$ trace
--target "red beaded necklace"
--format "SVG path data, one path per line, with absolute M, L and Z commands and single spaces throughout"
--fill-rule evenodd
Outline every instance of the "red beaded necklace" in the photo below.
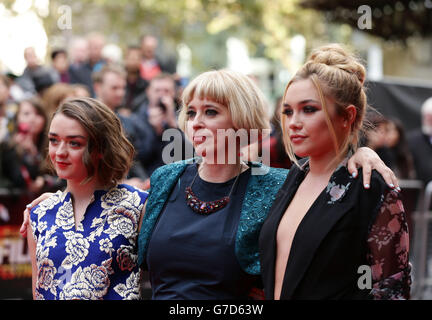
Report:
M 236 178 L 228 195 L 220 199 L 212 201 L 202 201 L 196 196 L 192 190 L 192 186 L 195 180 L 198 175 L 198 168 L 196 174 L 192 181 L 190 186 L 186 187 L 185 191 L 186 195 L 186 200 L 189 207 L 196 213 L 204 215 L 208 215 L 225 207 L 228 203 L 231 195 L 237 182 L 241 172 L 242 167 L 240 164 L 240 169 L 238 174 Z

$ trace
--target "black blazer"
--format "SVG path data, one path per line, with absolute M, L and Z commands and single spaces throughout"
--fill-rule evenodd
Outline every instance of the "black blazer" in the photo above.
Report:
M 361 170 L 357 178 L 352 178 L 345 166 L 340 166 L 333 174 L 327 187 L 318 197 L 306 214 L 299 225 L 294 237 L 290 252 L 284 277 L 280 299 L 366 299 L 371 298 L 368 289 L 360 290 L 357 283 L 362 274 L 357 272 L 360 265 L 371 265 L 367 260 L 368 247 L 367 240 L 370 226 L 373 224 L 384 199 L 384 194 L 388 187 L 380 175 L 373 171 L 369 190 L 365 190 L 362 183 Z M 275 258 L 276 254 L 276 234 L 279 223 L 285 211 L 305 176 L 305 172 L 294 165 L 291 169 L 284 184 L 280 190 L 265 222 L 262 228 L 259 241 L 263 283 L 266 299 L 274 299 Z

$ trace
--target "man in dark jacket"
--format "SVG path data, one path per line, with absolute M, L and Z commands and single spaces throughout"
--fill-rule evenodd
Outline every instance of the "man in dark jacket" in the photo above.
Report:
M 126 75 L 123 69 L 117 66 L 107 64 L 98 72 L 94 73 L 93 78 L 95 92 L 98 99 L 104 103 L 115 112 L 120 119 L 129 141 L 135 146 L 137 160 L 144 158 L 150 154 L 152 154 L 153 142 L 155 138 L 152 130 L 146 130 L 146 129 L 134 114 L 127 116 L 122 115 L 116 112 L 121 105 L 124 99 L 126 83 Z M 131 169 L 127 178 L 137 178 L 143 181 L 148 178 L 148 174 L 141 165 L 140 161 L 136 161 Z
M 77 39 L 75 45 L 84 46 L 87 42 L 87 47 L 83 50 L 87 50 L 87 56 L 85 61 L 79 61 L 71 64 L 69 68 L 70 79 L 70 83 L 75 84 L 75 83 L 82 84 L 87 86 L 90 92 L 92 97 L 94 97 L 95 93 L 92 81 L 92 74 L 101 70 L 101 68 L 107 63 L 102 56 L 102 50 L 105 45 L 105 39 L 103 35 L 98 33 L 92 33 L 88 35 L 87 39 Z
M 126 79 L 126 92 L 124 100 L 124 107 L 131 112 L 136 112 L 140 105 L 146 101 L 146 89 L 148 85 L 148 81 L 141 77 L 140 72 L 141 57 L 142 57 L 140 48 L 136 46 L 129 46 L 126 53 L 125 58 L 125 69 L 127 74 Z
M 16 83 L 27 93 L 31 95 L 37 94 L 37 93 L 41 94 L 43 90 L 47 88 L 56 82 L 57 82 L 57 75 L 54 69 L 43 66 L 40 62 L 33 47 L 29 47 L 24 50 L 24 56 L 27 65 L 22 75 L 18 79 L 17 77 Z
M 178 128 L 176 114 L 178 107 L 178 103 L 176 99 L 176 85 L 173 76 L 165 73 L 161 73 L 153 78 L 150 82 L 146 90 L 147 100 L 139 108 L 136 113 L 142 124 L 151 129 L 156 138 L 153 144 L 153 155 L 142 160 L 142 164 L 149 174 L 159 167 L 173 161 L 182 160 L 188 158 L 189 151 L 192 147 L 191 143 L 186 140 L 183 132 Z M 170 155 L 164 159 L 164 151 L 166 147 L 170 148 L 171 145 L 176 150 L 169 153 Z M 164 132 L 168 133 L 168 140 L 165 140 L 164 136 Z

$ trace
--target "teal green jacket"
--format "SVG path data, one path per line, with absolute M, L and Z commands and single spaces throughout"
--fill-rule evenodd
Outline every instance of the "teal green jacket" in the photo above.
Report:
M 258 244 L 259 233 L 265 219 L 275 199 L 276 195 L 286 178 L 288 170 L 268 167 L 259 163 L 251 162 L 247 164 L 251 167 L 252 173 L 248 183 L 236 236 L 235 249 L 235 253 L 242 269 L 247 273 L 252 275 L 256 275 L 260 274 L 260 268 Z M 193 163 L 194 159 L 181 161 L 172 163 L 159 168 L 153 173 L 150 179 L 151 183 L 151 187 L 147 201 L 145 214 L 143 220 L 138 240 L 138 262 L 140 266 L 147 267 L 144 263 L 147 252 L 148 244 L 157 221 L 173 188 L 189 163 Z

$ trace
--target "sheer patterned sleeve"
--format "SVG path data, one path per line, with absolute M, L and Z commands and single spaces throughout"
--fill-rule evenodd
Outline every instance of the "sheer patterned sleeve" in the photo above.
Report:
M 375 221 L 369 230 L 368 241 L 369 252 L 367 258 L 371 265 L 373 285 L 371 293 L 376 300 L 396 300 L 409 299 L 411 281 L 409 259 L 409 242 L 408 227 L 402 202 L 399 193 L 391 189 L 386 195 L 379 210 Z

